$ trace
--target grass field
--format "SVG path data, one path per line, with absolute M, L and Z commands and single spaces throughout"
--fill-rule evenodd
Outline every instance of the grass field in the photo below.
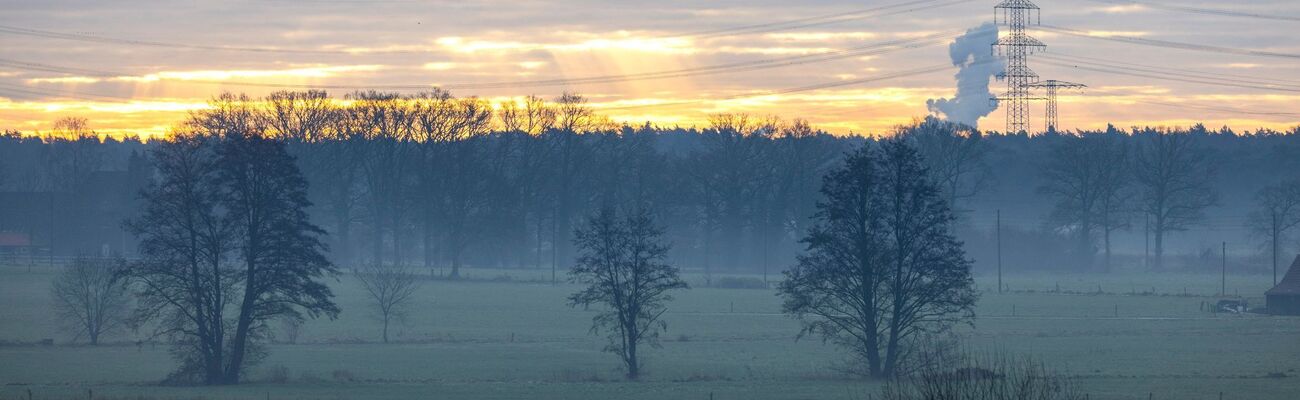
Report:
M 616 356 L 600 352 L 604 338 L 587 333 L 592 312 L 567 308 L 563 298 L 577 287 L 525 282 L 549 279 L 549 271 L 468 270 L 471 282 L 425 281 L 407 319 L 394 328 L 394 344 L 379 344 L 379 330 L 355 282 L 345 276 L 334 284 L 343 313 L 339 319 L 308 322 L 296 344 L 271 344 L 271 356 L 247 374 L 253 383 L 228 388 L 166 387 L 154 384 L 175 367 L 163 344 L 137 346 L 130 331 L 109 337 L 111 344 L 95 347 L 72 345 L 51 318 L 48 268 L 0 267 L 0 360 L 0 399 L 41 398 L 107 398 L 311 399 L 426 398 L 477 399 L 787 399 L 863 399 L 878 392 L 877 383 L 854 380 L 836 372 L 843 352 L 816 339 L 795 340 L 799 325 L 780 313 L 780 300 L 772 290 L 697 288 L 679 293 L 665 318 L 670 326 L 660 349 L 648 350 L 643 381 L 622 382 Z M 1201 313 L 1200 304 L 1220 289 L 1218 275 L 1131 275 L 1009 276 L 1005 281 L 1012 294 L 983 293 L 974 325 L 958 332 L 975 351 L 1003 351 L 1031 356 L 1073 377 L 1095 399 L 1219 399 L 1286 399 L 1300 398 L 1300 318 Z M 1228 276 L 1228 292 L 1259 296 L 1270 282 L 1260 276 Z M 287 372 L 288 382 L 267 383 L 274 371 Z M 980 288 L 996 288 L 996 283 L 981 277 Z M 47 338 L 56 340 L 52 347 L 37 344 Z M 687 276 L 698 287 L 700 276 Z M 1099 291 L 1106 294 L 1066 294 Z

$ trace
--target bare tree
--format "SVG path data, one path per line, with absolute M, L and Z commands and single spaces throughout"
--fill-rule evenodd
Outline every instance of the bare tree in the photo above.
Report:
M 91 345 L 97 345 L 104 334 L 110 333 L 122 326 L 128 313 L 129 299 L 126 280 L 117 272 L 122 260 L 113 261 L 78 258 L 66 267 L 55 279 L 52 286 L 52 291 L 56 313 L 60 320 L 76 333 L 74 340 L 84 335 Z
M 265 355 L 258 343 L 269 335 L 268 322 L 279 318 L 336 317 L 340 309 L 332 302 L 332 291 L 319 280 L 337 273 L 323 255 L 322 231 L 307 220 L 306 182 L 282 142 L 265 137 L 265 126 L 247 97 L 226 94 L 213 100 L 209 109 L 193 114 L 184 131 L 160 145 L 153 155 L 161 178 L 144 193 L 145 209 L 141 216 L 127 224 L 140 240 L 141 261 L 125 272 L 140 286 L 138 322 L 155 321 L 161 333 L 174 339 L 181 368 L 173 377 L 213 384 L 237 384 L 245 367 Z
M 956 212 L 961 211 L 957 202 L 974 196 L 987 186 L 993 175 L 985 160 L 990 149 L 980 132 L 973 127 L 928 116 L 924 120 L 899 128 L 899 134 L 913 141 L 923 156 L 931 177 L 940 187 L 951 208 Z
M 416 167 L 411 161 L 417 150 L 414 145 L 414 104 L 396 93 L 368 92 L 357 92 L 348 96 L 354 102 L 348 109 L 348 116 L 358 139 L 357 159 L 364 189 L 364 197 L 371 230 L 372 263 L 384 263 L 387 243 L 390 247 L 393 262 L 400 262 L 402 255 L 402 230 L 406 223 L 410 206 L 405 191 Z
M 1284 240 L 1293 228 L 1300 225 L 1300 179 L 1292 179 L 1273 186 L 1263 188 L 1256 195 L 1257 209 L 1248 216 L 1249 226 L 1256 235 L 1264 239 L 1271 254 L 1274 285 L 1277 281 L 1279 257 L 1279 243 Z
M 334 104 L 325 91 L 320 90 L 298 91 L 280 91 L 272 93 L 265 99 L 266 106 L 265 111 L 268 124 L 277 138 L 289 139 L 295 142 L 306 143 L 315 142 L 325 139 L 325 135 L 332 121 L 336 116 Z
M 587 98 L 575 93 L 565 92 L 554 100 L 554 128 L 564 131 L 576 133 L 582 133 L 599 128 L 601 123 L 600 117 L 596 115 L 593 109 L 587 105 Z
M 641 364 L 638 355 L 638 346 L 643 342 L 657 348 L 659 333 L 667 329 L 667 325 L 660 318 L 666 310 L 666 303 L 672 299 L 669 290 L 689 288 L 678 276 L 678 269 L 665 262 L 670 245 L 663 242 L 661 228 L 655 225 L 649 213 L 644 211 L 633 212 L 622 218 L 611 208 L 604 208 L 575 233 L 574 241 L 580 251 L 577 261 L 569 273 L 573 282 L 586 285 L 584 289 L 569 296 L 570 307 L 602 305 L 607 308 L 593 318 L 592 332 L 596 333 L 603 329 L 608 333 L 609 343 L 604 350 L 619 354 L 627 370 L 627 377 L 634 380 L 639 377 Z
M 554 127 L 557 118 L 555 109 L 546 103 L 544 99 L 531 95 L 524 98 L 521 104 L 511 101 L 503 101 L 499 106 L 498 117 L 502 124 L 504 130 L 508 132 L 521 132 L 529 135 L 536 136 Z
M 1204 209 L 1218 203 L 1218 195 L 1210 184 L 1214 169 L 1207 151 L 1195 145 L 1190 135 L 1160 131 L 1143 133 L 1145 137 L 1138 145 L 1135 160 L 1135 179 L 1139 193 L 1140 209 L 1152 218 L 1154 241 L 1154 268 L 1163 269 L 1164 240 L 1168 233 L 1183 230 L 1202 219 Z
M 66 217 L 66 231 L 52 234 L 67 237 L 71 243 L 84 243 L 89 230 L 86 226 L 92 199 L 86 195 L 94 178 L 94 174 L 102 168 L 105 161 L 105 150 L 97 134 L 89 126 L 88 122 L 85 118 L 67 117 L 55 121 L 53 132 L 44 140 L 48 141 L 46 190 L 68 194 L 67 210 L 60 210 Z M 97 252 L 98 248 L 79 248 L 76 252 Z
M 237 279 L 229 267 L 227 256 L 232 246 L 229 232 L 217 210 L 211 171 L 215 170 L 212 139 L 183 131 L 158 145 L 150 155 L 159 176 L 142 194 L 144 208 L 138 217 L 127 222 L 127 229 L 137 237 L 142 260 L 130 264 L 127 275 L 135 285 L 138 304 L 132 323 L 137 327 L 155 321 L 156 335 L 172 339 L 176 346 L 175 353 L 182 365 L 172 376 L 172 380 L 195 380 L 209 384 L 221 384 L 228 334 L 228 309 L 234 296 Z
M 414 273 L 399 265 L 390 265 L 370 264 L 355 273 L 355 277 L 371 301 L 378 318 L 382 323 L 382 336 L 384 344 L 389 342 L 389 327 L 392 320 L 400 321 L 406 316 L 406 310 L 421 281 Z
M 1042 169 L 1045 183 L 1038 190 L 1056 198 L 1056 204 L 1049 219 L 1060 229 L 1071 232 L 1076 238 L 1075 257 L 1086 267 L 1091 267 L 1095 248 L 1094 243 L 1099 233 L 1102 238 L 1105 255 L 1104 265 L 1109 271 L 1111 258 L 1111 234 L 1115 231 L 1127 227 L 1130 195 L 1128 188 L 1130 181 L 1128 151 L 1122 142 L 1112 133 L 1082 133 L 1078 136 L 1068 135 L 1056 137 L 1057 143 L 1050 148 L 1048 162 Z
M 867 145 L 848 156 L 843 167 L 828 174 L 822 187 L 823 201 L 818 204 L 817 224 L 802 241 L 809 247 L 778 288 L 785 299 L 783 310 L 799 319 L 804 325 L 800 335 L 815 334 L 849 349 L 866 362 L 869 374 L 874 377 L 892 377 L 910 352 L 904 347 L 919 335 L 941 332 L 957 322 L 972 319 L 975 297 L 969 264 L 959 243 L 950 232 L 953 216 L 937 185 L 931 181 L 917 151 L 901 139 L 886 140 L 877 150 Z

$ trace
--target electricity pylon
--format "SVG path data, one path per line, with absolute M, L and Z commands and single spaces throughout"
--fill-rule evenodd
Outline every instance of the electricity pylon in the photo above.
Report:
M 1045 130 L 1052 131 L 1059 127 L 1057 95 L 1059 89 L 1080 89 L 1088 87 L 1083 84 L 1054 80 L 1046 80 L 1041 82 L 1030 83 L 1026 87 L 1035 88 L 1041 88 L 1045 89 L 1046 101 Z
M 995 7 L 994 22 L 1004 24 L 1010 28 L 1008 34 L 999 38 L 993 45 L 994 51 L 1007 59 L 1006 69 L 998 75 L 998 79 L 1007 81 L 1007 92 L 994 99 L 1004 103 L 1007 111 L 1006 126 L 1006 134 L 1029 132 L 1029 102 L 1040 98 L 1031 98 L 1028 85 L 1038 81 L 1038 75 L 1027 66 L 1028 54 L 1044 49 L 1046 45 L 1026 33 L 1026 27 L 1030 22 L 1033 13 L 1037 12 L 1039 21 L 1041 16 L 1040 8 L 1029 0 L 1004 0 Z

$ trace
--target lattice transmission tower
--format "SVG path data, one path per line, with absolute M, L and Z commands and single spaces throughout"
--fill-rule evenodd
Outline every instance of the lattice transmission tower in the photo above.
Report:
M 1059 89 L 1082 89 L 1088 87 L 1083 84 L 1054 80 L 1046 80 L 1044 81 L 1028 84 L 1027 86 L 1033 88 L 1042 88 L 1045 92 L 1046 98 L 1045 130 L 1052 131 L 1059 127 L 1058 123 L 1059 119 L 1058 114 L 1057 96 Z
M 1046 48 L 1046 44 L 1026 34 L 1026 28 L 1034 14 L 1038 14 L 1034 24 L 1041 20 L 1041 9 L 1029 0 L 1004 0 L 995 6 L 994 22 L 1006 25 L 1009 29 L 1007 34 L 1000 37 L 993 46 L 995 53 L 1006 59 L 1006 69 L 998 75 L 998 79 L 1006 81 L 1008 91 L 994 99 L 1004 104 L 1006 109 L 1006 134 L 1029 132 L 1029 101 L 1042 99 L 1031 97 L 1029 85 L 1038 82 L 1038 75 L 1027 66 L 1028 55 Z

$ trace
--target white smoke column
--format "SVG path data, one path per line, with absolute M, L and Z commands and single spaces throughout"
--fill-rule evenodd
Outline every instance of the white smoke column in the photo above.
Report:
M 993 54 L 991 45 L 998 40 L 998 27 L 992 23 L 987 23 L 969 30 L 963 35 L 956 38 L 949 46 L 950 57 L 954 65 L 961 68 L 955 76 L 957 83 L 956 97 L 949 99 L 927 99 L 927 107 L 931 112 L 939 115 L 948 120 L 965 124 L 975 127 L 979 119 L 997 109 L 996 102 L 990 100 L 993 96 L 989 89 L 990 78 L 995 76 L 1004 69 L 1004 62 Z

